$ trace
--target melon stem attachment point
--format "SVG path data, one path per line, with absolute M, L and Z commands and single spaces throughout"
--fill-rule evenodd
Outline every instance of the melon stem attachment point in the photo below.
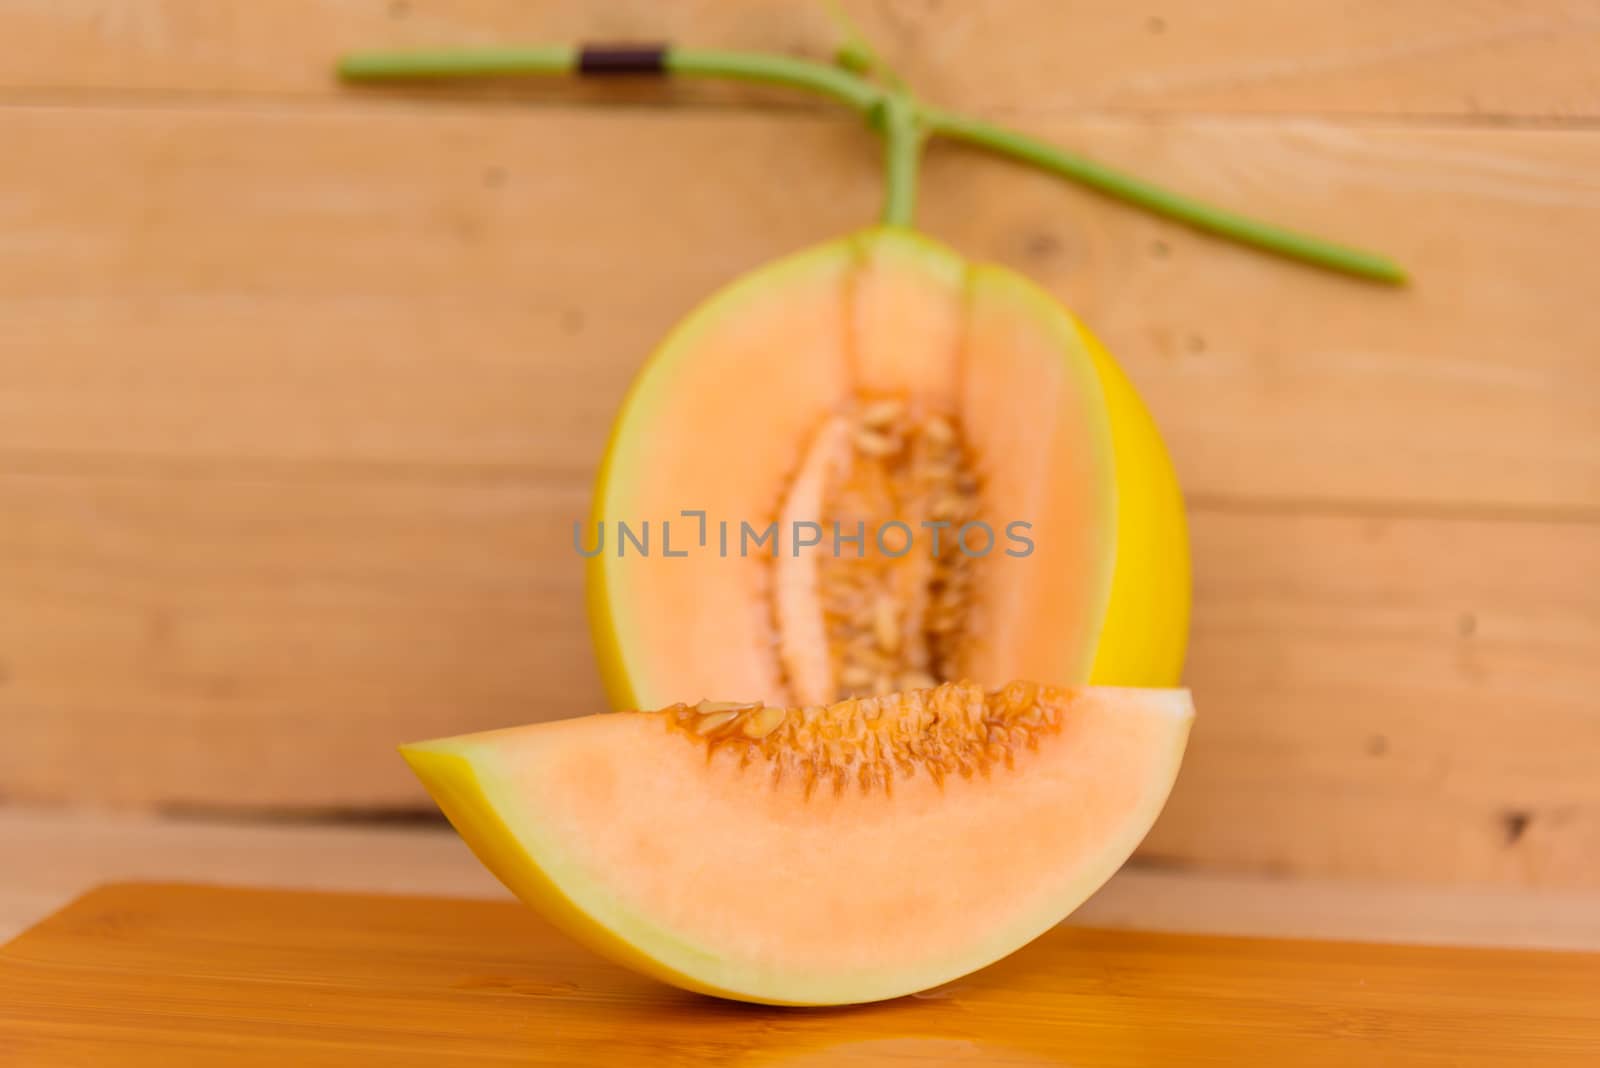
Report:
M 975 145 L 1085 186 L 1149 212 L 1239 244 L 1343 274 L 1385 284 L 1405 284 L 1406 272 L 1387 257 L 1304 234 L 1204 203 L 1004 127 L 940 109 L 924 108 L 898 84 L 888 88 L 847 68 L 780 55 L 734 51 L 692 49 L 658 46 L 556 46 L 352 53 L 339 59 L 338 75 L 352 82 L 485 76 L 577 74 L 589 75 L 644 74 L 709 77 L 781 86 L 822 96 L 849 107 L 877 128 L 886 140 L 884 223 L 909 225 L 915 204 L 917 170 L 922 142 L 928 136 L 943 136 Z M 893 78 L 855 35 L 850 45 L 878 74 Z
M 885 201 L 881 220 L 884 225 L 909 227 L 913 225 L 916 191 L 923 134 L 917 108 L 904 93 L 887 94 L 881 102 L 876 119 L 885 143 Z

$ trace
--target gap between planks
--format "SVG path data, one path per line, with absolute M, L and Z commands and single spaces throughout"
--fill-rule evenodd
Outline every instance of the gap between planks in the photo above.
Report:
M 330 486 L 384 485 L 453 488 L 488 484 L 519 487 L 530 492 L 588 492 L 594 481 L 594 472 L 536 463 L 427 461 L 325 457 L 304 459 L 218 455 L 205 456 L 139 455 L 8 448 L 0 449 L 7 476 L 69 480 L 82 477 L 173 480 L 237 485 Z M 1600 508 L 1568 506 L 1273 496 L 1255 498 L 1201 493 L 1184 495 L 1189 515 L 1204 513 L 1268 516 L 1578 525 L 1600 525 Z
M 797 91 L 752 90 L 743 98 L 719 99 L 686 92 L 682 83 L 629 87 L 571 85 L 556 78 L 528 78 L 508 85 L 505 78 L 477 87 L 442 82 L 422 88 L 412 84 L 350 86 L 343 96 L 299 96 L 257 92 L 168 89 L 0 89 L 0 108 L 122 112 L 168 112 L 353 116 L 364 114 L 460 115 L 504 112 L 572 112 L 582 115 L 615 115 L 620 118 L 659 117 L 664 113 L 713 114 L 861 125 L 861 120 L 838 106 L 813 101 Z M 995 122 L 1106 121 L 1133 124 L 1288 128 L 1309 123 L 1354 129 L 1414 129 L 1484 131 L 1600 132 L 1600 116 L 1525 115 L 1509 113 L 1403 113 L 1322 111 L 1240 112 L 1105 106 L 1049 108 L 971 108 L 964 114 Z
M 354 891 L 487 898 L 508 896 L 452 832 L 442 829 L 264 825 L 60 809 L 0 808 L 0 869 L 9 873 L 0 888 L 0 942 L 6 941 L 96 884 L 130 880 L 181 881 L 295 889 Z M 1132 864 L 1120 873 L 1072 917 L 1073 924 L 1182 933 L 1229 934 L 1430 944 L 1600 950 L 1600 893 L 1261 877 L 1148 869 Z

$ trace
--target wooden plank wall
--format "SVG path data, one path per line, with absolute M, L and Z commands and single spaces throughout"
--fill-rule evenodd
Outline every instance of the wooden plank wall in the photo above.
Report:
M 599 707 L 570 538 L 615 404 L 652 341 L 711 288 L 747 267 L 870 220 L 878 204 L 876 147 L 851 119 L 782 94 L 703 86 L 515 86 L 386 92 L 340 90 L 328 62 L 346 47 L 652 37 L 827 55 L 833 31 L 820 5 L 492 0 L 56 0 L 0 4 L 0 793 L 8 799 L 304 812 L 404 809 L 421 803 L 391 742 Z M 1416 273 L 1411 290 L 1387 292 L 1261 258 L 963 150 L 936 146 L 926 166 L 921 222 L 963 251 L 1025 269 L 1085 316 L 1119 355 L 1168 435 L 1190 498 L 1198 577 L 1191 678 L 1202 715 L 1174 802 L 1143 851 L 1148 862 L 1235 870 L 1600 887 L 1600 311 L 1594 260 L 1600 229 L 1600 18 L 1591 2 L 1095 3 L 851 2 L 851 11 L 927 97 L 1005 120 L 1216 201 L 1390 251 Z

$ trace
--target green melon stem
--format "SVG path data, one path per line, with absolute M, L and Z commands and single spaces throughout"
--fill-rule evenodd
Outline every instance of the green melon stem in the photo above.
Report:
M 849 70 L 801 59 L 773 54 L 675 48 L 667 49 L 664 68 L 672 74 L 724 78 L 741 81 L 769 84 L 806 91 L 829 98 L 869 117 L 885 94 L 880 87 Z
M 1388 284 L 1401 284 L 1407 279 L 1403 270 L 1387 257 L 1309 236 L 1203 203 L 1003 127 L 947 112 L 924 110 L 923 118 L 932 132 L 982 147 L 1063 177 L 1143 209 L 1236 242 L 1340 272 Z
M 1386 284 L 1404 284 L 1406 273 L 1388 257 L 1290 230 L 1193 199 L 1010 129 L 940 109 L 924 108 L 902 89 L 884 87 L 849 69 L 774 54 L 672 47 L 662 50 L 659 69 L 673 75 L 718 78 L 780 86 L 819 95 L 851 108 L 877 128 L 885 139 L 885 195 L 883 222 L 908 226 L 912 218 L 922 143 L 930 136 L 942 136 L 971 144 L 1069 180 L 1152 213 L 1240 244 L 1340 273 Z M 350 81 L 568 74 L 578 72 L 585 49 L 569 46 L 352 53 L 338 61 L 339 76 Z
M 916 105 L 903 93 L 892 93 L 883 99 L 877 119 L 885 144 L 885 199 L 882 217 L 883 224 L 908 227 L 913 224 L 917 181 L 924 134 Z

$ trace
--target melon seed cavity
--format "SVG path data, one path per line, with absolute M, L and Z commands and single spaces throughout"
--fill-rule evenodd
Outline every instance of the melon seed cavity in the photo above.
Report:
M 791 709 L 760 704 L 703 701 L 696 705 L 677 704 L 661 711 L 669 727 L 711 747 L 733 746 L 746 766 L 759 761 L 768 766 L 774 786 L 790 780 L 802 783 L 807 795 L 820 786 L 841 793 L 853 785 L 864 792 L 887 792 L 895 781 L 925 774 L 940 783 L 947 777 L 986 773 L 996 766 L 1010 767 L 1017 752 L 1035 747 L 1043 735 L 1061 730 L 1073 698 L 1072 692 L 1020 681 L 989 691 L 971 682 L 954 682 L 932 688 Z
M 929 687 L 962 676 L 963 644 L 973 596 L 976 559 L 960 551 L 957 532 L 980 514 L 980 486 L 955 419 L 947 413 L 921 410 L 897 396 L 858 397 L 845 434 L 826 424 L 812 448 L 834 450 L 820 467 L 826 472 L 817 519 L 823 530 L 847 538 L 865 530 L 861 543 L 840 541 L 837 552 L 816 552 L 813 615 L 819 615 L 827 655 L 798 655 L 792 644 L 816 641 L 815 618 L 798 627 L 793 613 L 773 612 L 787 692 L 807 700 L 834 700 Z M 949 524 L 931 529 L 924 522 Z

